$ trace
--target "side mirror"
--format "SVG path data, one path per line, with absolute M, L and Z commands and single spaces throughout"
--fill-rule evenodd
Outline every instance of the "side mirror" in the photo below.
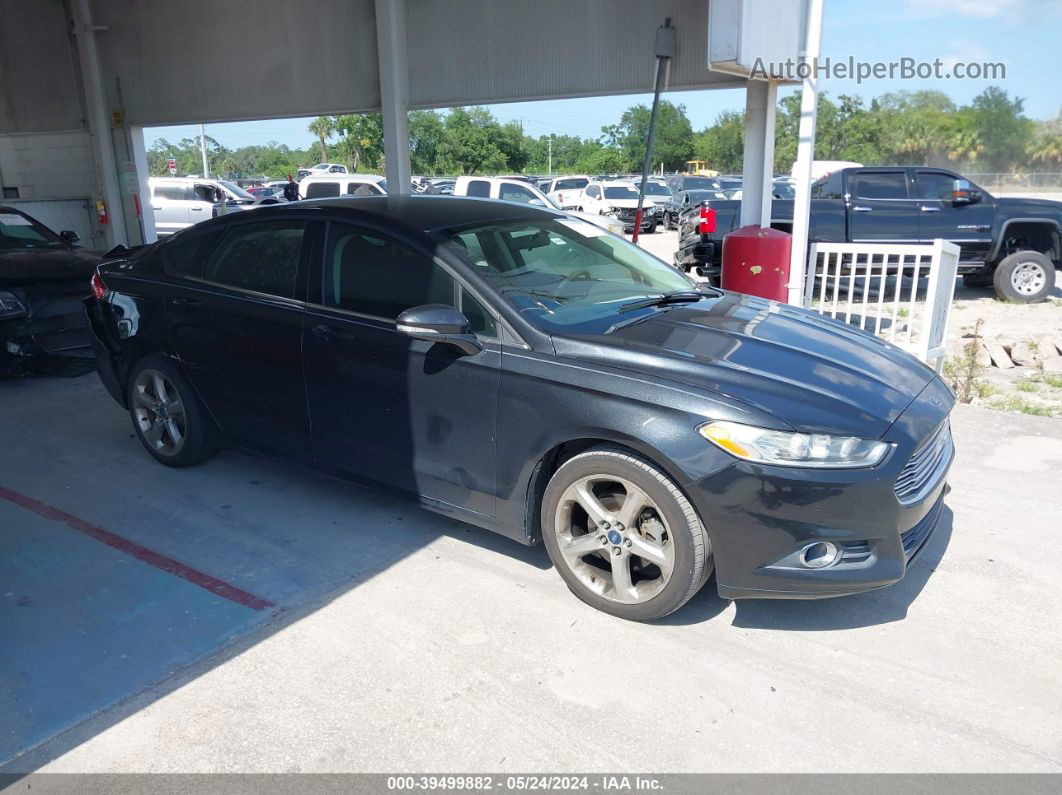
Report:
M 952 204 L 957 206 L 971 204 L 979 202 L 982 197 L 981 192 L 973 187 L 969 181 L 964 179 L 958 179 L 953 182 L 952 197 Z
M 72 245 L 76 243 L 81 239 L 77 232 L 70 230 L 64 230 L 59 233 L 60 238 Z
M 397 319 L 397 331 L 414 339 L 437 343 L 453 345 L 465 355 L 474 355 L 482 351 L 484 346 L 470 331 L 470 324 L 467 318 L 455 308 L 440 304 L 429 304 L 411 308 L 400 314 Z

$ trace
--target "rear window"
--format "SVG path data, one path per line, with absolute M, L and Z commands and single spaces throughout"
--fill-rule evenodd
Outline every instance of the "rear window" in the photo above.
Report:
M 490 183 L 483 180 L 473 180 L 468 183 L 467 190 L 467 196 L 472 197 L 490 198 Z
M 340 195 L 340 186 L 338 182 L 313 182 L 307 186 L 304 194 L 306 199 L 337 197 Z
M 554 186 L 554 191 L 575 190 L 580 190 L 586 187 L 588 183 L 588 180 L 584 178 L 573 178 L 569 179 L 557 180 Z

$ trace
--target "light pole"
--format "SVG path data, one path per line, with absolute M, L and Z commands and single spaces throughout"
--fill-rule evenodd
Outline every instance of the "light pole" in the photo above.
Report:
M 207 153 L 205 138 L 205 126 L 202 122 L 200 125 L 200 143 L 203 171 L 203 178 L 210 178 Z

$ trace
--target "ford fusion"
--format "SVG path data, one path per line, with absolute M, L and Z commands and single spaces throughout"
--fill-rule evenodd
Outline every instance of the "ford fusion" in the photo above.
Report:
M 948 420 L 954 397 L 935 373 L 899 349 L 841 323 L 784 305 L 706 287 L 600 227 L 535 207 L 478 199 L 391 196 L 327 200 L 269 207 L 210 220 L 98 268 L 87 303 L 102 382 L 128 413 L 145 450 L 163 465 L 197 465 L 227 442 L 408 493 L 424 506 L 531 545 L 542 541 L 563 581 L 580 600 L 615 615 L 639 621 L 665 616 L 687 602 L 715 572 L 718 591 L 725 598 L 815 598 L 857 593 L 899 581 L 939 521 L 953 449 Z

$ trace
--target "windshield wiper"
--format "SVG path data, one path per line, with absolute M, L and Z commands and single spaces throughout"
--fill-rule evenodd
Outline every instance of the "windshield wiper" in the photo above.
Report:
M 699 301 L 710 296 L 697 291 L 679 291 L 630 302 L 620 305 L 616 311 L 623 313 L 643 308 L 662 306 L 681 303 L 690 303 Z

